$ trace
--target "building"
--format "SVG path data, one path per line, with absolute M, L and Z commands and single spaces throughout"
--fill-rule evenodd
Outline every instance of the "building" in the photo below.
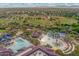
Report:
M 11 34 L 5 34 L 0 38 L 0 42 L 5 42 L 3 41 L 11 40 L 12 36 Z
M 40 36 L 42 33 L 39 31 L 36 31 L 32 33 L 32 37 L 35 38 L 41 37 Z
M 53 32 L 51 31 L 47 33 L 48 36 L 53 38 L 54 39 L 60 39 L 65 37 L 67 35 L 63 32 Z
M 5 46 L 7 46 L 13 44 L 12 37 L 12 35 L 10 34 L 5 34 L 1 37 L 0 38 L 0 43 L 1 43 Z
M 40 42 L 40 44 L 46 46 L 50 48 L 50 47 L 56 50 L 59 49 L 65 49 L 65 45 L 66 47 L 64 39 L 65 35 L 62 34 L 58 32 L 52 33 L 54 32 L 49 32 L 46 34 L 42 34 L 42 36 L 38 39 Z
M 4 48 L 5 47 L 0 47 L 0 56 L 12 56 L 13 54 L 12 50 Z
M 52 50 L 49 48 L 41 46 L 33 46 L 20 53 L 15 56 L 57 56 L 59 54 L 57 54 Z

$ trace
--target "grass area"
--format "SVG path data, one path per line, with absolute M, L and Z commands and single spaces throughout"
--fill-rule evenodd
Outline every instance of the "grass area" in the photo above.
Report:
M 56 24 L 60 25 L 58 24 L 69 24 L 70 25 L 74 23 L 77 23 L 77 20 L 72 18 L 62 17 L 51 17 L 55 19 L 53 20 L 52 18 L 51 22 L 49 19 L 39 18 L 38 20 L 38 17 L 30 17 L 22 18 L 22 19 L 18 17 L 14 18 L 16 19 L 10 20 L 8 20 L 4 19 L 6 20 L 0 19 L 0 24 L 5 24 L 5 27 L 7 23 L 14 22 L 15 23 L 16 22 L 21 25 L 23 25 L 24 20 L 25 22 L 25 24 L 30 24 L 34 26 L 38 26 L 39 25 L 45 27 L 49 27 L 54 26 L 55 28 Z M 0 32 L 5 32 L 7 30 L 0 30 Z M 16 24 L 15 27 L 17 26 Z
M 36 25 L 47 26 L 45 25 L 49 26 L 50 24 L 49 25 L 50 21 L 41 19 L 39 20 L 33 20 L 35 19 L 31 20 L 32 19 L 26 21 L 29 22 L 27 23 L 34 25 L 35 26 Z
M 78 21 L 72 18 L 64 18 L 66 17 L 62 18 L 60 22 L 64 24 L 70 24 L 70 25 L 74 23 L 77 23 Z
M 54 23 L 58 21 L 58 23 L 65 24 L 70 24 L 77 23 L 77 20 L 76 20 L 72 18 L 60 17 L 59 18 L 51 21 L 49 20 L 41 19 L 37 20 L 39 19 L 30 18 L 32 19 L 26 19 L 25 20 L 27 20 L 27 23 L 34 25 L 41 25 L 45 26 L 54 25 Z M 0 24 L 4 24 L 10 22 L 17 22 L 21 24 L 23 23 L 24 19 L 19 19 L 21 20 L 18 19 L 18 18 L 16 18 L 17 20 L 6 20 L 0 19 Z M 54 17 L 53 16 L 53 18 L 54 18 Z
M 0 19 L 0 24 L 5 24 L 12 21 L 13 20 L 8 20 Z
M 57 17 L 53 18 L 56 19 L 51 21 L 54 22 L 55 21 L 61 24 L 69 24 L 70 25 L 74 23 L 75 23 L 75 24 L 79 21 L 73 18 L 63 17 Z
M 2 33 L 6 32 L 6 30 L 0 30 L 0 33 Z

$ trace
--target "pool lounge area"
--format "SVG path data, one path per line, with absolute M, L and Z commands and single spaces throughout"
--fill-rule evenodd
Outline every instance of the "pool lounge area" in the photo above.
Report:
M 10 49 L 15 53 L 19 52 L 17 51 L 23 48 L 26 48 L 32 46 L 32 44 L 28 41 L 27 40 L 20 37 L 19 37 L 15 39 L 15 43 L 11 46 L 8 48 Z

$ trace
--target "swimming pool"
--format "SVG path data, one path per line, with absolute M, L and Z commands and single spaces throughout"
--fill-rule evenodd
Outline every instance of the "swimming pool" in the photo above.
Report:
M 17 51 L 25 47 L 28 47 L 33 45 L 28 41 L 20 37 L 15 39 L 15 44 L 9 47 L 14 53 L 15 53 L 19 52 Z

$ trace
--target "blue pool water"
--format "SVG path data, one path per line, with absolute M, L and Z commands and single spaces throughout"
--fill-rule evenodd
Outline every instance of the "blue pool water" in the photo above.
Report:
M 30 42 L 24 39 L 19 37 L 20 38 L 16 38 L 15 40 L 15 44 L 11 46 L 10 47 L 11 50 L 15 53 L 19 52 L 17 51 L 25 47 L 28 47 L 32 45 Z

